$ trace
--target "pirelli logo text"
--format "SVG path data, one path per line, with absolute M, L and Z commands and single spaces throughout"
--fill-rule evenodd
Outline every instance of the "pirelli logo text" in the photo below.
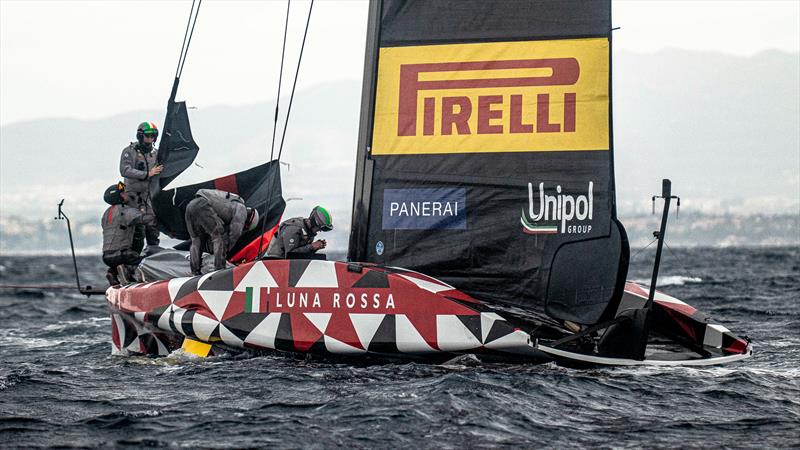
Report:
M 538 86 L 570 86 L 577 82 L 580 72 L 578 61 L 574 58 L 540 59 L 400 65 L 398 125 L 398 136 L 417 136 L 417 102 L 421 91 L 457 89 L 506 88 Z M 436 97 L 428 97 L 423 94 L 423 135 L 433 135 L 438 108 L 442 135 L 459 134 L 501 134 L 505 132 L 503 123 L 491 124 L 503 118 L 505 95 L 478 95 L 478 105 L 473 105 L 469 96 L 442 96 L 438 103 Z M 568 92 L 564 94 L 563 125 L 551 122 L 549 111 L 550 97 L 548 93 L 536 93 L 536 132 L 575 132 L 575 92 Z M 420 74 L 431 74 L 447 72 L 487 71 L 505 69 L 549 69 L 551 74 L 544 76 L 493 78 L 484 78 L 420 81 Z M 523 123 L 523 94 L 510 94 L 508 98 L 509 125 L 507 133 L 530 133 L 534 131 L 534 125 Z M 478 111 L 476 130 L 471 130 L 469 122 L 474 110 Z
M 372 150 L 373 154 L 397 154 L 608 150 L 608 42 L 604 39 L 571 40 L 443 45 L 381 49 Z

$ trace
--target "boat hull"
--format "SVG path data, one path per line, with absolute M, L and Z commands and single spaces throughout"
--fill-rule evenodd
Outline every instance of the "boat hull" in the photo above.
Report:
M 550 359 L 534 348 L 531 336 L 513 325 L 478 301 L 442 282 L 412 271 L 367 265 L 313 260 L 266 260 L 246 264 L 196 277 L 175 279 L 108 289 L 107 297 L 112 313 L 114 354 L 138 353 L 164 355 L 179 346 L 182 337 L 235 349 L 267 350 L 344 355 L 362 355 L 367 353 L 386 356 L 431 357 L 454 353 L 491 353 Z
M 749 344 L 689 305 L 658 291 L 654 304 L 654 331 L 695 350 L 680 358 L 647 357 L 644 362 L 582 353 L 551 346 L 553 340 L 570 335 L 570 330 L 553 326 L 553 322 L 533 325 L 510 312 L 487 305 L 440 281 L 417 272 L 373 265 L 313 260 L 263 260 L 195 277 L 177 278 L 108 289 L 107 294 L 112 320 L 112 353 L 117 354 L 168 355 L 186 342 L 205 343 L 216 349 L 285 352 L 339 356 L 442 360 L 458 354 L 472 353 L 493 360 L 525 361 L 535 363 L 554 361 L 584 365 L 628 365 L 652 362 L 656 365 L 725 363 L 750 355 Z M 647 297 L 647 289 L 629 281 L 618 312 L 642 307 Z

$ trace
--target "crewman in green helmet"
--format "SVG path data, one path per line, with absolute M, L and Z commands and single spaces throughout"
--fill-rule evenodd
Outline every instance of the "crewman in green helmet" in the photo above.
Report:
M 142 122 L 137 128 L 136 134 L 137 142 L 132 142 L 122 152 L 120 163 L 120 173 L 123 177 L 127 192 L 130 198 L 130 205 L 138 209 L 142 214 L 142 219 L 145 229 L 145 236 L 148 247 L 147 254 L 155 253 L 159 247 L 159 232 L 150 196 L 150 186 L 161 172 L 163 168 L 157 161 L 157 151 L 154 146 L 159 134 L 156 125 L 151 122 Z
M 313 240 L 320 231 L 327 232 L 333 229 L 332 217 L 326 209 L 320 206 L 315 206 L 308 218 L 300 217 L 292 218 L 283 222 L 272 239 L 267 250 L 266 256 L 278 258 L 302 258 L 307 257 L 326 247 L 326 240 Z

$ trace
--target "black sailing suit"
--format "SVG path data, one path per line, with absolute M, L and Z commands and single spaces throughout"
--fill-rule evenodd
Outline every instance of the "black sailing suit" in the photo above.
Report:
M 150 184 L 153 179 L 149 175 L 149 171 L 157 165 L 157 150 L 150 146 L 132 142 L 129 146 L 123 149 L 120 162 L 120 174 L 124 177 L 125 189 L 130 197 L 130 204 L 140 210 L 145 231 L 145 235 L 148 246 L 157 246 L 159 242 L 159 232 L 150 196 Z
M 289 219 L 283 222 L 269 244 L 266 256 L 280 258 L 287 258 L 290 253 L 297 256 L 310 255 L 318 251 L 312 247 L 316 233 L 306 226 L 306 218 L 300 217 Z
M 216 189 L 201 189 L 196 192 L 196 196 L 187 206 L 185 216 L 187 228 L 191 238 L 190 259 L 190 264 L 193 275 L 201 274 L 202 254 L 204 250 L 208 251 L 208 241 L 211 241 L 211 251 L 214 255 L 215 271 L 225 268 L 227 253 L 236 243 L 243 231 L 247 215 L 247 211 L 243 200 L 238 195 Z

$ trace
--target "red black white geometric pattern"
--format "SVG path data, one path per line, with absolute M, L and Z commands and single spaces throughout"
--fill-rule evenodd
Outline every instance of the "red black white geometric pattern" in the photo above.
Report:
M 269 260 L 250 263 L 196 277 L 181 278 L 109 289 L 107 296 L 117 323 L 123 323 L 132 315 L 137 337 L 152 330 L 185 336 L 205 342 L 226 344 L 230 347 L 341 354 L 427 354 L 445 352 L 492 352 L 531 353 L 533 344 L 528 334 L 511 326 L 506 320 L 467 295 L 440 281 L 412 271 L 368 265 L 312 260 Z M 116 353 L 135 344 L 115 345 Z
M 369 353 L 384 355 L 430 355 L 438 353 L 496 353 L 538 356 L 529 334 L 515 327 L 499 314 L 467 295 L 440 281 L 413 271 L 372 265 L 312 260 L 268 260 L 254 262 L 196 277 L 186 277 L 109 289 L 106 294 L 112 311 L 112 351 L 116 354 L 136 353 L 165 355 L 179 346 L 183 337 L 235 348 L 356 355 Z M 684 302 L 657 291 L 653 310 L 662 332 L 726 354 L 739 354 L 748 351 L 748 343 L 730 333 L 724 326 L 712 323 L 709 317 Z M 643 286 L 628 282 L 618 311 L 644 306 L 648 293 Z
M 136 354 L 167 356 L 175 347 L 174 340 L 167 334 L 149 329 L 142 325 L 145 313 L 138 313 L 133 315 L 122 313 L 111 313 L 112 325 L 112 354 L 126 356 Z
M 741 354 L 748 351 L 748 343 L 743 339 L 737 337 L 722 325 L 713 323 L 710 317 L 688 304 L 678 299 L 656 290 L 654 297 L 654 307 L 655 320 L 663 327 L 663 332 L 686 339 L 702 347 L 718 349 L 727 354 Z M 625 309 L 643 307 L 649 295 L 649 289 L 636 283 L 630 281 L 626 283 L 624 296 L 617 313 Z

